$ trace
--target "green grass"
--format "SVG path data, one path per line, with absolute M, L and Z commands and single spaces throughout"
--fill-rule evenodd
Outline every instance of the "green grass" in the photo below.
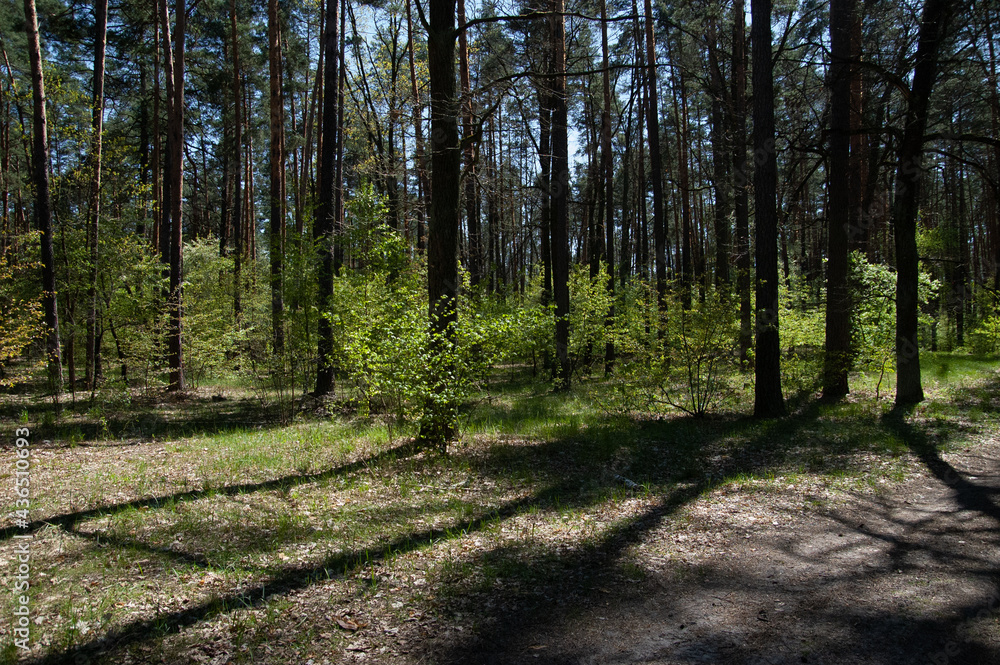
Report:
M 972 442 L 997 421 L 996 360 L 951 354 L 927 354 L 929 398 L 900 424 L 889 417 L 890 405 L 863 388 L 843 403 L 822 405 L 807 400 L 787 419 L 758 422 L 735 410 L 708 418 L 610 415 L 594 405 L 607 384 L 596 378 L 564 395 L 525 379 L 496 384 L 463 414 L 463 436 L 447 457 L 407 447 L 398 429 L 374 420 L 308 419 L 288 425 L 224 423 L 225 413 L 253 414 L 249 405 L 196 403 L 185 416 L 172 405 L 150 406 L 139 415 L 157 432 L 134 438 L 108 410 L 72 411 L 44 426 L 79 446 L 56 448 L 44 459 L 45 487 L 40 489 L 34 515 L 57 523 L 40 531 L 34 603 L 50 638 L 49 653 L 74 649 L 100 635 L 142 625 L 147 633 L 124 640 L 121 649 L 183 650 L 199 642 L 182 629 L 183 612 L 196 611 L 196 625 L 223 632 L 233 644 L 233 662 L 260 662 L 279 633 L 291 660 L 301 660 L 315 641 L 341 645 L 345 637 L 309 615 L 292 619 L 295 594 L 321 587 L 344 603 L 383 603 L 396 598 L 425 612 L 462 607 L 476 599 L 554 593 L 561 578 L 586 588 L 589 568 L 640 537 L 650 516 L 677 529 L 685 526 L 684 505 L 719 490 L 758 493 L 815 485 L 879 492 L 919 467 L 919 456 Z M 621 579 L 642 582 L 644 567 L 625 557 L 616 564 Z M 100 507 L 105 510 L 61 524 L 59 516 Z M 826 499 L 803 499 L 803 507 L 821 507 Z

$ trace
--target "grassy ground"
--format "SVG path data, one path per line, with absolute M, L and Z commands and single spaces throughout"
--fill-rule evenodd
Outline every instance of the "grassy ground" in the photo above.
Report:
M 623 581 L 641 580 L 646 572 L 634 549 L 652 528 L 685 529 L 693 502 L 722 490 L 753 498 L 796 487 L 797 510 L 813 510 L 839 500 L 843 491 L 878 492 L 893 486 L 947 446 L 967 446 L 995 431 L 1000 401 L 996 359 L 928 353 L 924 365 L 928 400 L 903 418 L 890 414 L 890 401 L 873 399 L 876 377 L 857 377 L 861 390 L 839 405 L 826 406 L 805 397 L 787 420 L 753 421 L 732 401 L 731 411 L 701 419 L 666 413 L 655 417 L 610 415 L 599 407 L 602 384 L 595 381 L 558 396 L 524 376 L 499 382 L 463 415 L 463 435 L 447 457 L 413 448 L 405 430 L 372 421 L 308 418 L 280 427 L 250 399 L 211 400 L 211 390 L 169 402 L 152 400 L 97 407 L 81 402 L 54 418 L 44 403 L 13 395 L 4 402 L 3 444 L 9 462 L 1 474 L 8 511 L 13 510 L 14 426 L 32 428 L 31 660 L 47 663 L 73 662 L 335 662 L 364 653 L 380 662 L 415 662 L 423 638 L 479 631 L 510 600 L 553 593 L 553 582 L 592 591 L 591 570 L 611 566 Z M 18 659 L 9 620 L 16 605 L 12 597 L 1 600 L 0 644 L 7 663 Z M 5 589 L 12 587 L 16 564 L 11 545 L 0 558 Z M 20 532 L 9 517 L 1 535 L 9 546 Z

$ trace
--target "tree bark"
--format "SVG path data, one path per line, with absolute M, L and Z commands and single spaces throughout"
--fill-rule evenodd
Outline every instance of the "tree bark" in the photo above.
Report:
M 284 124 L 284 104 L 281 73 L 280 22 L 278 0 L 268 0 L 268 37 L 270 112 L 270 150 L 269 155 L 270 199 L 269 251 L 272 323 L 272 344 L 274 353 L 280 354 L 284 352 L 283 301 L 283 231 L 285 220 L 284 180 L 285 175 Z
M 428 304 L 432 349 L 439 357 L 438 375 L 433 378 L 435 390 L 444 390 L 451 364 L 439 356 L 446 351 L 453 334 L 453 325 L 457 319 L 458 269 L 458 247 L 461 162 L 462 158 L 458 124 L 459 104 L 456 86 L 455 58 L 456 38 L 456 0 L 430 0 L 427 30 L 428 70 L 430 79 L 431 131 L 431 205 L 428 229 L 427 253 L 428 259 Z M 455 435 L 455 425 L 447 404 L 434 404 L 430 416 L 423 424 L 419 438 L 426 443 L 443 447 Z
M 747 132 L 745 10 L 744 0 L 734 0 L 733 7 L 732 97 L 733 101 L 732 134 L 733 138 L 734 198 L 735 254 L 736 282 L 740 313 L 739 354 L 741 365 L 748 366 L 753 337 L 751 294 L 751 264 L 749 230 L 749 167 L 746 142 Z
M 848 281 L 849 265 L 849 238 L 852 226 L 850 216 L 851 183 L 850 162 L 851 138 L 851 86 L 850 71 L 855 54 L 851 52 L 853 19 L 856 9 L 855 0 L 832 0 L 830 7 L 831 57 L 830 80 L 831 93 L 829 170 L 828 179 L 828 248 L 824 370 L 823 377 L 823 399 L 837 400 L 849 392 L 848 375 L 851 363 L 851 301 Z
M 603 90 L 603 106 L 601 128 L 601 144 L 603 191 L 604 227 L 606 236 L 604 257 L 607 265 L 607 288 L 613 300 L 606 321 L 606 327 L 609 331 L 613 327 L 615 314 L 614 305 L 615 284 L 614 273 L 614 174 L 612 146 L 612 132 L 611 109 L 612 101 L 609 62 L 608 28 L 606 0 L 600 0 L 602 48 Z M 611 373 L 615 357 L 614 343 L 608 338 L 605 349 L 605 374 Z
M 233 304 L 234 317 L 238 323 L 242 315 L 242 296 L 243 280 L 242 273 L 247 247 L 245 241 L 243 179 L 243 121 L 242 110 L 243 106 L 236 4 L 235 0 L 230 0 L 230 43 L 232 63 L 232 74 L 231 81 L 233 98 L 234 130 L 233 152 L 234 150 L 232 183 L 233 191 L 233 199 L 231 219 L 234 243 Z
M 339 25 L 338 18 L 339 0 L 326 0 L 326 27 L 323 43 L 324 61 L 321 142 L 319 164 L 319 183 L 318 202 L 314 224 L 314 238 L 316 242 L 319 262 L 317 304 L 320 314 L 318 325 L 318 340 L 317 379 L 313 395 L 317 397 L 329 394 L 334 388 L 334 368 L 331 356 L 334 344 L 332 323 L 322 314 L 327 311 L 333 291 L 333 278 L 339 266 L 335 266 L 335 189 L 340 184 L 335 182 L 338 111 L 338 33 Z
M 553 285 L 555 304 L 555 339 L 557 362 L 556 377 L 560 390 L 566 390 L 570 387 L 571 369 L 569 353 L 569 312 L 570 306 L 568 280 L 569 272 L 568 200 L 569 186 L 568 139 L 567 127 L 568 109 L 566 89 L 565 18 L 565 0 L 552 0 L 553 13 L 550 18 L 553 51 L 552 110 L 551 118 L 552 168 L 551 172 L 552 214 L 551 242 Z
M 185 384 L 183 371 L 182 334 L 182 229 L 184 114 L 185 41 L 186 29 L 186 0 L 175 0 L 174 49 L 171 68 L 173 77 L 172 96 L 168 121 L 168 147 L 170 154 L 170 187 L 172 194 L 170 210 L 170 269 L 168 306 L 170 317 L 168 336 L 168 363 L 169 373 L 168 386 L 171 391 L 184 390 Z
M 97 284 L 99 253 L 98 241 L 100 209 L 104 100 L 104 79 L 108 4 L 107 0 L 95 0 L 94 6 L 95 20 L 93 89 L 92 106 L 92 129 L 90 162 L 92 171 L 88 218 L 87 241 L 89 258 L 87 304 L 87 325 L 85 382 L 88 390 L 93 390 L 96 382 L 95 368 L 96 350 Z
M 911 405 L 923 401 L 919 356 L 918 321 L 918 287 L 919 259 L 916 242 L 916 223 L 922 174 L 921 159 L 930 96 L 937 76 L 939 54 L 947 33 L 953 10 L 951 0 L 927 0 L 923 9 L 913 76 L 896 174 L 893 213 L 897 273 L 896 294 L 896 341 L 897 389 L 895 402 L 897 406 Z
M 756 231 L 756 338 L 755 361 L 755 395 L 754 416 L 760 418 L 771 418 L 785 415 L 785 406 L 781 389 L 779 323 L 777 231 L 777 164 L 775 144 L 774 93 L 771 18 L 771 0 L 751 0 L 752 25 L 751 31 L 753 66 L 752 82 L 753 90 L 753 119 L 755 219 Z
M 663 171 L 660 147 L 658 96 L 658 84 L 651 0 L 644 0 L 647 78 L 646 114 L 653 198 L 653 226 L 656 284 L 659 307 L 662 317 L 666 312 L 667 271 L 666 264 L 666 229 L 664 213 L 663 186 Z
M 33 94 L 33 168 L 32 173 L 35 189 L 35 206 L 36 226 L 40 233 L 44 319 L 47 330 L 46 342 L 49 388 L 55 397 L 57 405 L 63 387 L 55 274 L 52 228 L 52 214 L 49 178 L 49 160 L 47 126 L 46 102 L 36 8 L 34 0 L 25 0 L 24 4 Z

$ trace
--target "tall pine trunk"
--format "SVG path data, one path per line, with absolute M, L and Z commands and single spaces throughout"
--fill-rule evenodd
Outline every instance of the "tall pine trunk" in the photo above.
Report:
M 93 92 L 92 102 L 91 175 L 91 186 L 88 217 L 87 242 L 89 258 L 87 304 L 87 325 L 85 382 L 88 389 L 93 390 L 96 382 L 96 360 L 97 284 L 99 253 L 98 248 L 100 207 L 103 130 L 104 100 L 104 80 L 108 0 L 95 0 L 94 6 L 95 20 Z
M 752 25 L 751 32 L 753 67 L 752 82 L 753 92 L 754 204 L 756 235 L 756 338 L 755 361 L 755 395 L 754 416 L 761 418 L 779 417 L 786 413 L 781 389 L 780 368 L 777 231 L 777 163 L 775 145 L 774 91 L 771 22 L 771 0 L 751 0 Z
M 663 316 L 666 311 L 667 272 L 666 267 L 666 229 L 663 192 L 663 173 L 659 133 L 658 85 L 651 0 L 645 0 L 644 8 L 645 12 L 646 65 L 647 71 L 646 115 L 653 199 L 653 226 L 656 286 L 660 311 Z
M 450 403 L 442 394 L 448 387 L 451 362 L 445 358 L 457 318 L 459 213 L 460 201 L 461 149 L 458 124 L 459 106 L 456 85 L 455 59 L 456 33 L 456 0 L 430 0 L 427 30 L 428 70 L 430 80 L 431 128 L 431 204 L 428 231 L 427 253 L 429 322 L 433 350 L 437 357 L 436 375 L 433 379 L 433 388 L 438 394 L 429 406 L 429 415 L 422 424 L 420 438 L 423 442 L 443 448 L 455 433 L 455 425 Z
M 851 52 L 853 19 L 855 11 L 855 0 L 832 0 L 830 7 L 831 57 L 830 80 L 831 93 L 830 130 L 830 148 L 828 182 L 828 239 L 827 296 L 825 326 L 825 353 L 823 383 L 823 399 L 835 400 L 849 393 L 848 377 L 851 361 L 851 303 L 848 279 L 849 238 L 851 226 L 850 213 L 851 85 L 850 72 L 855 54 Z
M 333 279 L 336 271 L 335 260 L 335 221 L 336 215 L 335 190 L 340 184 L 335 182 L 338 120 L 338 33 L 339 25 L 338 18 L 339 0 L 327 0 L 323 52 L 324 61 L 321 142 L 318 168 L 319 172 L 318 202 L 314 224 L 314 238 L 317 248 L 319 262 L 317 304 L 320 314 L 318 325 L 317 362 L 317 379 L 313 395 L 317 397 L 328 395 L 334 388 L 334 366 L 331 358 L 334 330 L 331 322 L 323 313 L 327 311 L 333 291 Z
M 555 305 L 555 340 L 557 361 L 556 376 L 560 389 L 564 390 L 570 388 L 571 368 L 569 353 L 569 312 L 570 300 L 568 283 L 570 254 L 569 247 L 568 212 L 569 177 L 567 121 L 568 113 L 566 86 L 565 17 L 565 0 L 552 0 L 553 13 L 550 18 L 553 55 L 551 134 L 552 166 L 551 170 L 552 216 L 551 242 L 553 286 Z
M 912 405 L 923 400 L 919 356 L 918 323 L 918 284 L 919 262 L 916 240 L 916 227 L 922 171 L 921 160 L 930 96 L 937 76 L 939 53 L 946 36 L 952 13 L 952 0 L 927 0 L 924 6 L 919 34 L 913 80 L 908 102 L 896 176 L 893 215 L 897 272 L 896 295 L 896 349 L 897 381 L 896 406 Z
M 733 7 L 732 97 L 733 103 L 733 115 L 732 120 L 734 184 L 735 250 L 736 283 L 740 309 L 739 356 L 741 365 L 746 366 L 749 362 L 753 336 L 751 293 L 751 264 L 749 230 L 749 167 L 746 142 L 747 130 L 745 8 L 744 0 L 734 0 Z
M 168 363 L 169 373 L 168 386 L 170 390 L 183 390 L 185 386 L 183 369 L 182 334 L 182 242 L 183 236 L 182 221 L 184 130 L 184 100 L 186 7 L 185 0 L 175 0 L 174 48 L 171 69 L 173 80 L 171 90 L 167 93 L 172 95 L 168 119 L 168 148 L 170 155 L 170 167 L 169 178 L 171 194 L 170 207 L 170 236 L 169 240 L 170 258 L 168 307 L 170 319 L 168 329 Z
M 57 405 L 63 386 L 63 379 L 61 362 L 52 229 L 52 214 L 49 178 L 49 162 L 46 103 L 36 9 L 34 0 L 25 0 L 24 4 L 32 82 L 33 104 L 33 166 L 32 173 L 35 190 L 35 206 L 36 226 L 40 233 L 44 319 L 47 330 L 46 342 L 49 388 L 55 397 Z
M 269 248 L 273 351 L 277 354 L 283 353 L 284 348 L 283 309 L 283 230 L 285 222 L 285 198 L 284 103 L 281 72 L 282 68 L 280 42 L 280 20 L 277 0 L 268 0 L 268 42 L 270 110 L 270 150 L 269 154 L 270 198 Z

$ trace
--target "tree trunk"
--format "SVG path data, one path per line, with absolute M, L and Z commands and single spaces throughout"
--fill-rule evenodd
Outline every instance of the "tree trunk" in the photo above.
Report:
M 896 406 L 904 406 L 923 401 L 919 357 L 918 320 L 918 285 L 919 261 L 916 242 L 916 224 L 922 171 L 921 162 L 924 134 L 927 122 L 929 100 L 937 75 L 939 53 L 947 32 L 953 9 L 951 0 L 927 0 L 924 6 L 919 34 L 913 80 L 906 112 L 903 138 L 900 146 L 895 185 L 893 212 L 897 274 L 896 293 L 896 349 L 897 379 Z
M 174 50 L 171 69 L 173 77 L 172 96 L 168 120 L 168 149 L 170 153 L 170 188 L 172 193 L 170 212 L 170 269 L 168 306 L 170 317 L 168 336 L 168 360 L 169 376 L 168 385 L 170 390 L 181 390 L 185 388 L 182 357 L 182 220 L 184 125 L 184 92 L 186 9 L 185 0 L 175 0 Z
M 753 336 L 751 293 L 751 263 L 749 233 L 749 167 L 746 142 L 747 133 L 745 7 L 744 0 L 733 0 L 733 24 L 732 85 L 733 115 L 732 120 L 734 183 L 735 249 L 736 283 L 740 306 L 739 359 L 744 367 L 748 365 Z
M 732 250 L 731 243 L 730 217 L 732 210 L 731 153 L 727 135 L 727 114 L 732 112 L 731 100 L 727 94 L 718 55 L 717 33 L 715 19 L 710 19 L 707 39 L 712 101 L 711 110 L 711 140 L 713 159 L 713 182 L 715 195 L 714 216 L 715 251 L 715 284 L 717 289 L 728 289 L 731 279 L 729 266 Z
M 277 0 L 268 0 L 268 36 L 270 110 L 270 159 L 269 163 L 270 187 L 270 208 L 269 249 L 273 350 L 277 355 L 284 352 L 283 309 L 283 253 L 282 233 L 285 222 L 284 182 L 285 178 L 284 132 L 284 104 L 281 80 L 280 23 Z
M 49 387 L 55 397 L 57 405 L 63 386 L 63 379 L 61 362 L 52 229 L 52 213 L 49 183 L 49 163 L 46 104 L 36 8 L 34 0 L 25 0 L 24 4 L 33 92 L 33 177 L 36 195 L 35 209 L 36 225 L 40 233 L 44 317 L 47 330 L 46 345 Z
M 660 148 L 658 96 L 658 85 L 651 0 L 644 0 L 645 24 L 647 81 L 646 114 L 653 198 L 653 225 L 656 284 L 659 307 L 662 316 L 666 311 L 667 269 L 666 264 L 666 230 L 664 212 L 663 187 L 663 172 Z
M 85 382 L 88 390 L 93 390 L 96 382 L 95 367 L 98 263 L 99 259 L 98 240 L 100 209 L 104 101 L 104 79 L 108 0 L 95 0 L 94 7 L 95 19 L 92 130 L 90 164 L 92 169 L 90 198 L 88 216 L 87 241 L 89 258 L 87 304 L 87 325 Z
M 468 266 L 471 286 L 479 285 L 482 275 L 482 245 L 480 223 L 478 211 L 475 169 L 475 150 L 473 140 L 474 124 L 468 49 L 468 42 L 466 30 L 459 28 L 459 61 L 462 102 L 464 173 L 466 220 L 468 232 Z M 465 24 L 465 0 L 457 0 L 457 16 L 460 26 Z
M 428 229 L 427 255 L 429 320 L 433 351 L 438 355 L 437 376 L 433 377 L 435 391 L 445 390 L 451 363 L 443 358 L 453 334 L 453 325 L 457 319 L 459 210 L 460 204 L 461 150 L 458 125 L 459 105 L 456 87 L 455 57 L 456 37 L 456 0 L 429 0 L 430 19 L 427 30 L 428 68 L 431 90 L 431 205 Z M 435 403 L 421 428 L 420 439 L 426 443 L 443 447 L 455 435 L 455 424 L 450 404 Z
M 606 236 L 604 257 L 607 265 L 607 288 L 612 297 L 612 302 L 606 321 L 606 328 L 610 331 L 614 324 L 615 311 L 614 306 L 615 282 L 614 275 L 614 171 L 613 165 L 611 108 L 612 102 L 609 63 L 608 30 L 606 0 L 600 0 L 601 17 L 603 85 L 603 105 L 601 129 L 601 147 L 602 161 L 604 225 Z M 605 374 L 611 373 L 616 351 L 610 337 L 605 346 Z
M 850 156 L 851 80 L 849 76 L 855 54 L 851 52 L 852 41 L 851 35 L 856 5 L 855 0 L 832 0 L 830 7 L 831 57 L 830 80 L 831 93 L 829 174 L 828 179 L 828 248 L 824 370 L 823 377 L 823 399 L 835 401 L 849 392 L 848 378 L 851 362 L 851 301 L 848 281 L 849 265 L 850 206 L 851 190 Z
M 785 407 L 781 390 L 779 325 L 777 231 L 777 165 L 775 145 L 774 92 L 771 21 L 771 0 L 751 0 L 752 25 L 751 33 L 753 65 L 752 83 L 753 89 L 753 139 L 755 160 L 754 179 L 756 242 L 756 338 L 755 361 L 755 397 L 754 416 L 760 418 L 771 418 L 785 415 Z
M 232 74 L 231 81 L 233 98 L 234 128 L 233 150 L 234 150 L 232 183 L 233 189 L 233 204 L 231 217 L 234 243 L 233 306 L 234 317 L 238 323 L 242 315 L 242 293 L 243 285 L 242 271 L 247 249 L 245 241 L 244 216 L 243 175 L 243 119 L 242 115 L 243 101 L 240 66 L 236 0 L 230 0 L 230 43 L 232 62 Z
M 557 360 L 556 378 L 562 391 L 570 387 L 571 369 L 569 353 L 569 260 L 568 209 L 569 177 L 567 115 L 565 32 L 565 0 L 552 0 L 554 13 L 549 17 L 553 50 L 552 110 L 551 121 L 552 161 L 551 179 L 552 205 L 551 251 L 552 255 L 553 288 L 555 303 L 555 340 Z
M 323 314 L 328 309 L 333 290 L 333 278 L 339 266 L 335 266 L 335 221 L 336 215 L 335 190 L 340 184 L 335 182 L 338 111 L 338 4 L 340 0 L 326 0 L 326 28 L 323 42 L 324 60 L 321 141 L 319 165 L 319 183 L 318 202 L 314 224 L 314 232 L 319 260 L 317 305 L 320 313 L 318 325 L 318 340 L 317 379 L 313 395 L 318 397 L 329 394 L 334 386 L 334 368 L 331 356 L 334 342 L 332 324 Z
M 418 253 L 422 254 L 425 248 L 425 222 L 426 200 L 430 195 L 430 189 L 426 166 L 421 105 L 415 63 L 415 47 L 412 24 L 412 15 L 411 0 L 407 0 L 406 8 L 407 15 L 408 55 L 413 102 L 412 119 L 415 136 L 415 153 L 414 157 L 418 175 L 418 192 L 420 201 L 417 206 L 416 217 L 416 246 Z

